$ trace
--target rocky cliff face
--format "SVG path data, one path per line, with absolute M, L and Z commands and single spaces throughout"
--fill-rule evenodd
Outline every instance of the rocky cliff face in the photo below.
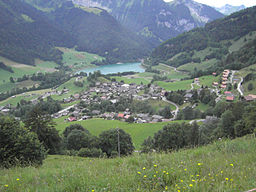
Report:
M 141 35 L 145 38 L 149 40 L 153 45 L 157 45 L 160 42 L 176 36 L 181 33 L 192 29 L 196 27 L 200 27 L 213 20 L 223 17 L 223 15 L 217 11 L 215 9 L 205 5 L 197 3 L 191 0 L 176 0 L 170 3 L 167 3 L 162 0 L 73 0 L 74 3 L 89 7 L 99 7 L 105 9 L 110 13 L 122 24 Z
M 225 6 L 218 8 L 216 8 L 216 10 L 224 14 L 225 15 L 229 15 L 235 12 L 237 12 L 246 8 L 244 5 L 238 6 L 234 6 L 227 4 Z

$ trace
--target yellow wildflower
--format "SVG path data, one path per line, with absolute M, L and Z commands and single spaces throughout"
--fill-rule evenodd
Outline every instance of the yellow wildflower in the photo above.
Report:
M 156 177 L 156 175 L 153 176 Z
M 158 165 L 154 165 L 155 169 L 157 166 Z
M 187 171 L 187 169 L 184 169 L 184 171 Z
M 224 171 L 221 171 L 221 175 L 223 172 Z
M 19 181 L 21 179 L 18 178 L 15 180 Z
M 198 163 L 198 166 L 202 165 L 202 163 Z
M 147 168 L 143 167 L 143 171 L 144 170 Z
M 144 175 L 144 178 L 148 177 L 146 176 L 148 175 Z
M 177 192 L 181 192 L 179 189 Z
M 168 190 L 168 187 L 166 185 L 165 190 Z
M 233 182 L 233 179 L 230 179 L 231 182 Z
M 183 184 L 183 180 L 179 180 L 182 182 Z
M 136 172 L 140 175 L 142 173 L 140 172 Z
M 195 182 L 195 180 L 192 180 L 192 182 Z
M 226 181 L 230 180 L 228 179 L 230 178 L 225 178 Z
M 196 175 L 198 177 L 201 175 Z
M 4 184 L 4 187 L 8 187 L 7 183 L 5 186 Z
M 168 171 L 166 174 L 167 175 L 169 175 Z
M 231 164 L 229 165 L 233 167 L 235 165 Z
M 193 187 L 193 184 L 191 184 L 188 186 Z
M 92 190 L 92 192 L 95 192 L 95 190 Z
M 166 173 L 166 171 L 163 171 L 163 173 Z

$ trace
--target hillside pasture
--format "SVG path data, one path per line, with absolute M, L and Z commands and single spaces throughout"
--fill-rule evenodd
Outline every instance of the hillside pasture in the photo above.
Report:
M 131 135 L 134 145 L 137 150 L 139 150 L 141 145 L 146 138 L 150 136 L 153 136 L 158 130 L 162 129 L 164 125 L 166 125 L 170 123 L 181 123 L 185 121 L 162 122 L 158 123 L 147 123 L 143 124 L 131 123 L 124 122 L 116 120 L 108 120 L 100 119 L 96 118 L 83 121 L 70 122 L 66 122 L 64 121 L 65 117 L 62 118 L 56 119 L 54 120 L 57 124 L 56 128 L 62 133 L 66 127 L 72 124 L 79 124 L 81 125 L 90 131 L 93 135 L 97 135 L 97 136 L 104 131 L 107 130 L 115 128 L 120 128 Z
M 129 192 L 140 191 L 144 192 L 163 191 L 169 192 L 178 191 L 182 191 L 197 192 L 202 191 L 221 192 L 247 191 L 255 188 L 256 184 L 256 158 L 255 154 L 256 146 L 256 142 L 255 138 L 249 136 L 231 141 L 229 140 L 219 141 L 207 146 L 192 149 L 188 149 L 166 154 L 165 153 L 159 154 L 155 153 L 147 154 L 137 154 L 127 157 L 108 159 L 88 158 L 84 158 L 68 156 L 48 156 L 43 165 L 39 167 L 27 167 L 25 168 L 17 167 L 9 169 L 1 169 L 0 174 L 0 191 L 7 192 L 22 192 L 26 191 L 49 192 L 64 191 L 75 192 L 79 191 L 92 192 L 115 191 Z

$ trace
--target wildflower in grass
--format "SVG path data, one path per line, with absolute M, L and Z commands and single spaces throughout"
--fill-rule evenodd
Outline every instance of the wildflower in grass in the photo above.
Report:
M 221 171 L 221 175 L 223 172 L 224 171 Z
M 153 176 L 156 177 L 156 175 Z
M 184 169 L 184 171 L 187 171 L 187 169 Z
M 231 164 L 229 165 L 233 167 L 235 165 Z
M 147 178 L 147 175 L 144 175 L 144 178 Z
M 193 187 L 193 184 L 191 184 L 188 186 Z
M 163 171 L 163 173 L 166 173 L 166 171 Z
M 209 176 L 211 176 L 210 172 L 208 175 Z
M 203 163 L 198 163 L 198 166 L 201 166 L 202 164 Z
M 233 179 L 230 179 L 231 182 L 233 182 Z
M 3 186 L 7 188 L 9 186 L 7 184 Z
M 181 192 L 179 189 L 177 192 Z
M 192 180 L 192 182 L 195 182 L 195 180 Z
M 143 167 L 143 171 L 144 170 L 147 168 Z
M 180 180 L 181 183 L 183 183 L 183 180 Z
M 197 174 L 196 176 L 198 177 L 201 176 Z
M 230 180 L 228 179 L 230 178 L 225 178 L 226 181 Z
M 154 165 L 155 169 L 157 166 L 158 165 Z
M 95 192 L 94 188 L 92 191 L 93 192 Z
M 21 179 L 17 178 L 16 181 L 19 181 Z
M 142 173 L 140 172 L 136 172 L 140 175 Z
M 166 185 L 165 190 L 168 190 L 168 187 Z
M 169 175 L 168 171 L 166 174 L 167 175 Z

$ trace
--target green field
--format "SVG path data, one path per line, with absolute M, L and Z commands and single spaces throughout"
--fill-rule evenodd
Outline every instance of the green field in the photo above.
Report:
M 75 71 L 86 68 L 90 67 L 94 67 L 96 66 L 90 63 L 97 60 L 100 61 L 104 58 L 95 54 L 91 54 L 86 52 L 79 52 L 73 49 L 63 48 L 59 47 L 58 49 L 63 52 L 63 61 L 64 65 L 70 66 L 73 71 Z
M 185 78 L 190 76 L 186 73 L 178 71 L 177 72 L 174 68 L 164 64 L 160 64 L 156 66 L 153 66 L 153 69 L 155 69 L 161 72 L 161 74 L 168 77 L 168 79 L 180 79 Z
M 170 104 L 166 102 L 161 100 L 157 100 L 149 99 L 148 101 L 153 108 L 157 110 L 155 111 L 158 111 L 162 109 L 167 106 L 168 106 L 172 109 L 170 110 L 175 110 L 176 108 L 175 106 Z
M 150 82 L 150 81 L 144 78 L 130 77 L 129 78 L 125 76 L 122 77 L 118 76 L 113 76 L 110 78 L 113 78 L 120 82 L 122 81 L 127 84 L 129 84 L 134 83 L 138 85 L 142 83 L 145 84 L 151 83 Z
M 205 70 L 210 67 L 216 64 L 217 62 L 217 60 L 215 59 L 211 59 L 211 60 L 200 62 L 202 63 L 190 63 L 183 65 L 179 67 L 178 66 L 178 70 L 193 72 L 195 68 L 199 71 L 200 70 L 204 71 Z
M 168 124 L 169 123 L 175 123 L 173 122 L 166 122 L 154 123 L 140 124 L 132 123 L 132 124 L 115 120 L 94 119 L 87 120 L 83 121 L 71 122 L 65 122 L 63 118 L 58 119 L 54 120 L 57 124 L 56 128 L 60 131 L 64 131 L 65 127 L 66 127 L 72 124 L 80 124 L 90 131 L 93 135 L 98 135 L 102 132 L 113 128 L 120 128 L 122 129 L 131 135 L 134 145 L 137 149 L 139 149 L 142 143 L 148 136 L 152 136 L 159 130 L 163 128 L 163 126 Z M 178 122 L 185 122 L 183 121 L 175 121 Z
M 165 82 L 159 81 L 153 82 L 164 89 L 168 91 L 186 90 L 191 89 L 191 83 L 194 81 L 192 80 L 183 80 L 185 81 L 169 82 Z
M 136 191 L 149 192 L 158 192 L 162 191 L 175 192 L 183 191 L 194 192 L 230 192 L 247 191 L 256 187 L 256 158 L 255 154 L 256 148 L 256 138 L 248 137 L 234 140 L 218 141 L 208 146 L 192 149 L 182 150 L 169 154 L 160 154 L 154 153 L 141 155 L 137 154 L 127 157 L 111 159 L 97 159 L 62 156 L 49 156 L 41 167 L 34 168 L 34 167 L 3 169 L 0 172 L 0 191 L 7 192 L 26 192 L 30 191 L 45 192 L 59 192 L 63 191 L 74 192 L 82 191 L 87 192 L 102 192 L 106 191 L 121 192 L 132 192 Z M 155 190 L 152 189 L 155 185 Z
M 200 85 L 203 85 L 205 88 L 205 86 L 212 87 L 212 83 L 215 82 L 219 82 L 219 77 L 220 76 L 216 77 L 212 75 L 207 75 L 209 76 L 203 76 L 199 78 L 200 82 Z

